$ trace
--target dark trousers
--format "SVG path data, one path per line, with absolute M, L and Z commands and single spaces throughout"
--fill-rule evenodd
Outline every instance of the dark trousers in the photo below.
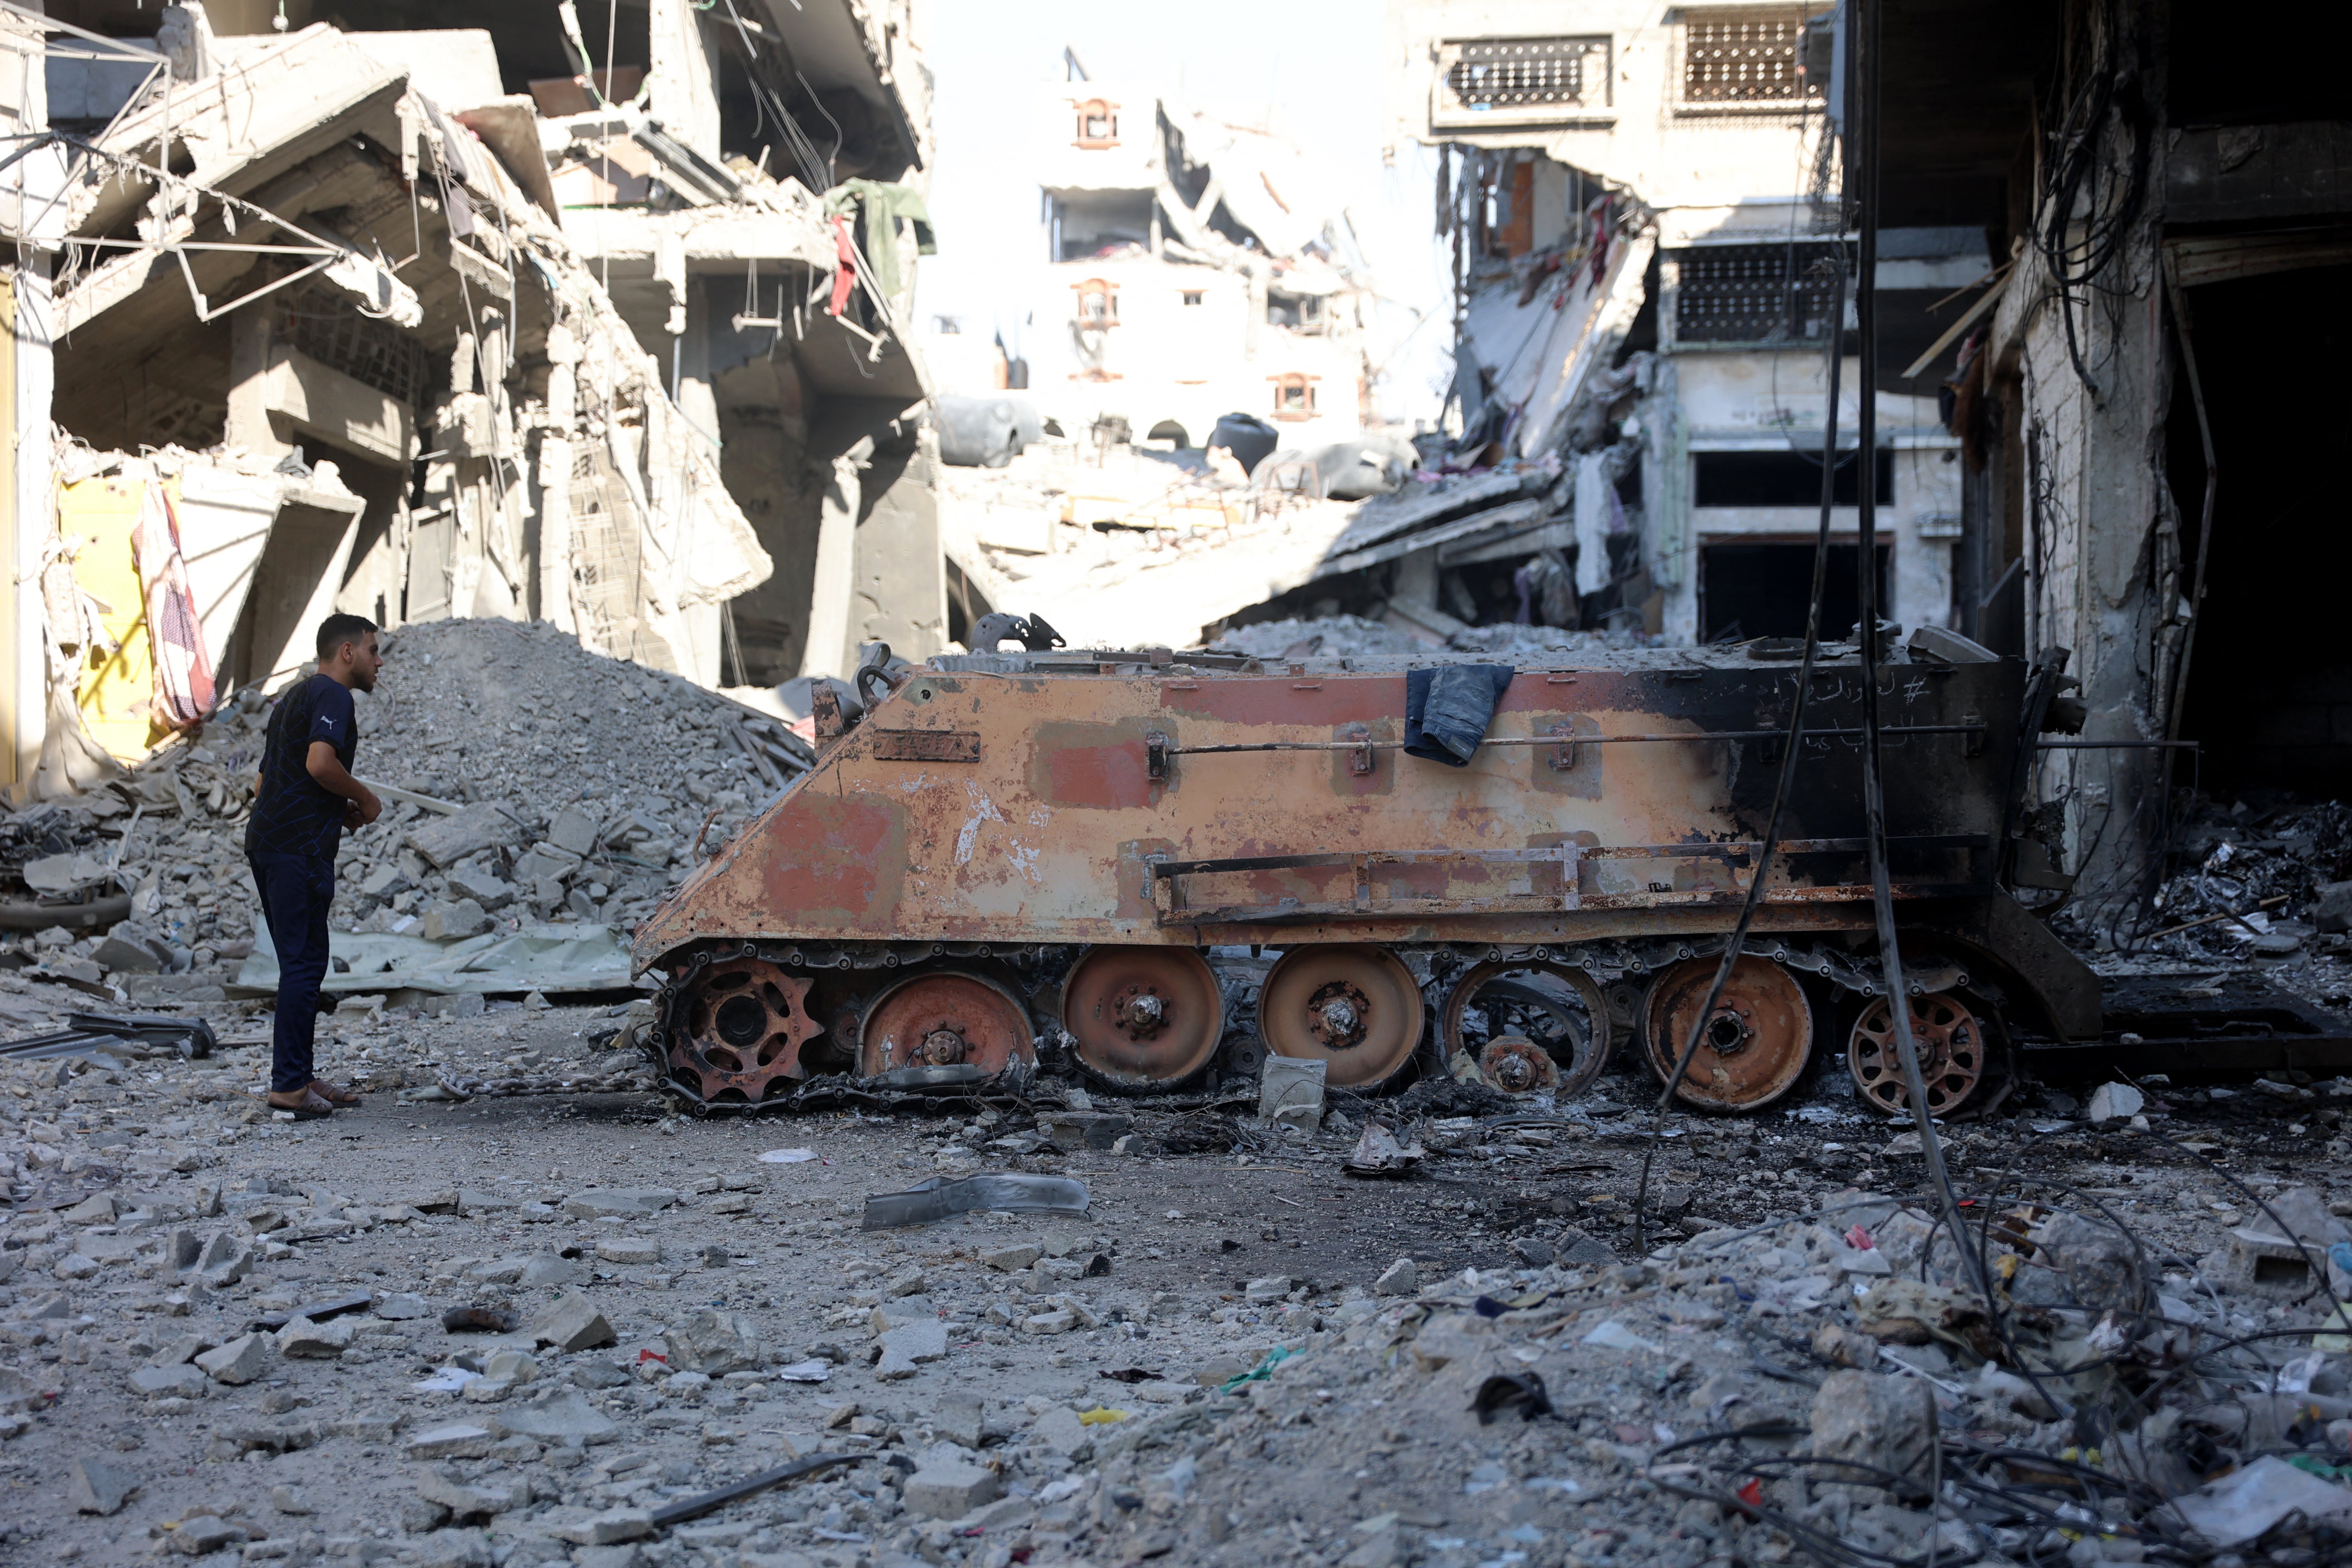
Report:
M 331 859 L 289 855 L 253 855 L 249 862 L 279 967 L 273 1043 L 272 1092 L 293 1093 L 306 1089 L 316 1078 L 313 1056 L 318 999 L 330 962 L 328 919 L 334 892 L 334 865 Z

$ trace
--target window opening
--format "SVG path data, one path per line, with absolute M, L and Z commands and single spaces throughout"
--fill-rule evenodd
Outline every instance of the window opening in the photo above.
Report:
M 1087 330 L 1106 330 L 1119 323 L 1116 286 L 1105 279 L 1090 279 L 1075 285 L 1076 295 L 1076 320 L 1081 328 Z
M 1107 148 L 1118 145 L 1117 106 L 1098 99 L 1083 101 L 1076 106 L 1076 144 L 1083 148 Z

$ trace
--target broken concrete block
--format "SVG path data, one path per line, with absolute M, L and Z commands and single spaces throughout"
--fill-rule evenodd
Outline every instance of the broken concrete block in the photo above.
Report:
M 431 1304 L 419 1295 L 404 1292 L 388 1295 L 373 1308 L 373 1316 L 388 1321 L 412 1321 L 435 1315 Z
M 635 1541 L 652 1534 L 654 1527 L 649 1510 L 639 1509 L 617 1509 L 583 1520 L 557 1524 L 552 1532 L 561 1539 L 579 1545 L 596 1546 Z
M 489 1419 L 501 1436 L 527 1437 L 541 1444 L 573 1449 L 612 1441 L 620 1432 L 618 1424 L 592 1406 L 583 1393 L 575 1388 L 559 1390 L 531 1403 L 507 1405 Z
M 983 1252 L 981 1259 L 987 1267 L 1003 1271 L 1011 1272 L 1030 1268 L 1043 1256 L 1042 1250 L 1034 1246 L 1019 1246 L 999 1248 Z
M 2316 1289 L 2315 1263 L 2324 1268 L 2326 1257 L 2321 1247 L 2269 1232 L 2266 1220 L 2263 1228 L 2245 1226 L 2231 1232 L 2222 1247 L 2200 1261 L 2200 1271 L 2208 1282 L 2225 1291 L 2275 1297 L 2282 1300 L 2298 1300 Z
M 435 941 L 458 941 L 479 934 L 489 928 L 490 919 L 480 904 L 468 897 L 455 901 L 436 904 L 425 916 L 421 933 L 425 939 Z
M 566 807 L 556 816 L 546 835 L 548 842 L 572 855 L 584 858 L 595 848 L 602 822 L 598 816 L 576 805 Z
M 525 1262 L 518 1282 L 528 1288 L 548 1288 L 577 1283 L 584 1271 L 577 1261 L 551 1251 L 535 1254 Z
M 269 1337 L 260 1333 L 248 1333 L 220 1347 L 194 1357 L 194 1364 L 215 1382 L 235 1385 L 244 1384 L 265 1374 L 272 1363 Z
M 535 845 L 517 859 L 512 869 L 513 879 L 517 886 L 530 886 L 548 881 L 555 882 L 559 889 L 581 868 L 581 858 L 545 842 Z
M 353 1326 L 348 1321 L 339 1318 L 320 1324 L 304 1317 L 296 1317 L 278 1331 L 276 1339 L 280 1354 L 290 1357 L 330 1359 L 340 1355 L 351 1347 L 354 1335 Z
M 176 1554 L 201 1556 L 243 1542 L 247 1539 L 244 1531 L 212 1515 L 196 1515 L 171 1527 L 164 1540 L 168 1550 Z
M 129 1383 L 134 1392 L 149 1398 L 173 1397 L 195 1398 L 204 1396 L 208 1381 L 203 1372 L 192 1365 L 176 1365 L 168 1367 L 144 1367 L 134 1370 L 129 1376 Z
M 1024 1318 L 1020 1325 L 1024 1332 L 1034 1335 L 1054 1335 L 1069 1331 L 1076 1326 L 1076 1315 L 1066 1308 Z
M 885 1382 L 912 1377 L 919 1364 L 944 1359 L 948 1352 L 947 1326 L 934 1319 L 915 1321 L 895 1326 L 879 1337 L 875 1375 Z
M 919 1268 L 899 1275 L 888 1281 L 884 1288 L 883 1294 L 889 1298 L 901 1298 L 923 1293 L 928 1288 L 926 1278 Z
M 746 1315 L 704 1310 L 671 1330 L 667 1335 L 671 1366 L 677 1371 L 718 1375 L 757 1369 L 763 1362 L 758 1326 Z
M 457 1423 L 436 1427 L 413 1435 L 404 1448 L 404 1457 L 415 1461 L 458 1458 L 480 1458 L 487 1455 L 495 1440 L 494 1435 L 486 1427 L 467 1423 Z
M 1297 1058 L 1269 1055 L 1263 1067 L 1261 1079 L 1260 1115 L 1269 1121 L 1310 1131 L 1320 1125 L 1324 1104 L 1324 1092 L 1328 1063 L 1320 1058 Z
M 450 890 L 461 899 L 472 900 L 486 911 L 495 911 L 512 902 L 517 895 L 516 888 L 495 872 L 461 868 L 450 873 L 446 879 Z
M 904 1483 L 901 1500 L 909 1512 L 932 1519 L 956 1519 L 1002 1496 L 1002 1480 L 992 1470 L 970 1463 L 934 1460 L 915 1471 Z
M 673 1190 L 648 1188 L 645 1189 L 592 1189 L 569 1196 L 562 1206 L 564 1214 L 575 1218 L 633 1217 L 651 1215 L 677 1202 L 679 1194 Z
M 113 1195 L 102 1193 L 86 1199 L 59 1214 L 58 1219 L 68 1226 L 110 1225 L 115 1222 L 118 1213 Z
M 1376 1279 L 1373 1288 L 1378 1294 L 1395 1296 L 1414 1295 L 1419 1289 L 1417 1265 L 1412 1258 L 1400 1258 L 1391 1263 Z
M 519 843 L 524 835 L 509 816 L 496 805 L 486 802 L 470 805 L 456 814 L 425 818 L 408 836 L 408 844 L 436 868 L 445 871 L 484 850 Z
M 942 1397 L 934 1412 L 933 1426 L 941 1437 L 975 1452 L 982 1447 L 986 1436 L 985 1403 L 977 1394 L 952 1393 Z
M 596 1348 L 615 1342 L 616 1335 L 604 1314 L 584 1295 L 569 1291 L 534 1319 L 525 1331 L 538 1342 L 569 1352 Z
M 138 1476 L 94 1458 L 76 1458 L 68 1467 L 68 1499 L 79 1512 L 104 1515 L 116 1513 L 142 1482 Z
M 2109 1081 L 2099 1086 L 2092 1094 L 2086 1110 L 2087 1119 L 2095 1123 L 2128 1119 L 2141 1113 L 2145 1106 L 2145 1095 L 2134 1086 Z
M 649 1265 L 660 1262 L 661 1250 L 657 1241 L 650 1237 L 609 1237 L 599 1239 L 596 1245 L 596 1255 L 601 1260 L 622 1265 Z
M 528 1487 L 469 1486 L 450 1479 L 429 1466 L 418 1472 L 418 1494 L 424 1500 L 447 1510 L 451 1515 L 462 1520 L 475 1520 L 504 1512 L 530 1500 Z
M 178 1337 L 166 1344 L 149 1357 L 146 1364 L 152 1368 L 165 1369 L 182 1366 L 193 1361 L 195 1356 L 213 1347 L 213 1342 L 202 1333 L 189 1333 Z
M 1075 1412 L 1065 1405 L 1056 1405 L 1039 1415 L 1032 1428 L 1032 1436 L 1062 1457 L 1073 1458 L 1091 1448 L 1094 1435 Z
M 111 973 L 162 973 L 166 967 L 165 960 L 148 945 L 120 934 L 110 934 L 101 940 L 89 957 Z
M 2315 898 L 2308 911 L 2311 923 L 2321 932 L 2338 933 L 2352 931 L 2352 880 L 2320 883 L 2315 889 Z
M 1245 1287 L 1245 1299 L 1254 1305 L 1264 1305 L 1281 1300 L 1290 1293 L 1296 1283 L 1289 1276 L 1270 1276 L 1249 1280 Z
M 1823 1481 L 1837 1481 L 1842 1475 L 1868 1478 L 1874 1491 L 1883 1475 L 1915 1479 L 1924 1484 L 1929 1474 L 1936 1426 L 1930 1404 L 1934 1390 L 1922 1380 L 1856 1371 L 1832 1373 L 1821 1385 L 1811 1408 L 1810 1453 L 1818 1459 L 1847 1461 L 1869 1468 L 1845 1471 L 1832 1465 L 1820 1472 Z

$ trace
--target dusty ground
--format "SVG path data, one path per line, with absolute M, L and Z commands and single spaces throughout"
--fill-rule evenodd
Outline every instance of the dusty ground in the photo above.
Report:
M 157 1059 L 60 1076 L 56 1064 L 5 1068 L 1 1107 L 29 1194 L 111 1194 L 116 1225 L 20 1212 L 0 1227 L 1 1393 L 25 1410 L 0 1455 L 5 1561 L 121 1563 L 219 1534 L 249 1560 L 547 1561 L 761 1568 L 767 1560 L 856 1562 L 1242 1557 L 1392 1562 L 1701 1561 L 1719 1543 L 1624 1478 L 1625 1450 L 1703 1427 L 1729 1394 L 1802 1420 L 1811 1391 L 1759 1376 L 1756 1359 L 1811 1367 L 1811 1337 L 1843 1298 L 1787 1286 L 1802 1247 L 1703 1256 L 1685 1237 L 1916 1187 L 1921 1163 L 1835 1097 L 1744 1121 L 1668 1117 L 1654 1181 L 1667 1213 L 1652 1275 L 1601 1266 L 1634 1258 L 1626 1216 L 1646 1124 L 1631 1076 L 1537 1125 L 1430 1126 L 1453 1143 L 1411 1182 L 1360 1183 L 1339 1173 L 1353 1127 L 1286 1142 L 1244 1131 L 1242 1153 L 1150 1154 L 1169 1118 L 1140 1116 L 1137 1153 L 989 1149 L 1023 1121 L 822 1118 L 681 1124 L 646 1095 L 410 1102 L 387 1090 L 326 1123 L 285 1125 L 255 1108 L 265 1053 L 248 1046 L 198 1064 Z M 2138 1230 L 2175 1292 L 2231 1226 L 2256 1216 L 2252 1196 L 2314 1181 L 2332 1198 L 2344 1169 L 2335 1087 L 2279 1084 L 2156 1101 L 2151 1132 L 2092 1129 L 2042 1100 L 1995 1124 L 1949 1130 L 1955 1174 L 1979 1191 L 2021 1161 L 2000 1190 L 2095 1197 Z M 1481 1428 L 1410 1346 L 1473 1295 L 1554 1300 L 1533 1360 L 1572 1420 Z M 326 1060 L 420 1079 L 570 1058 L 598 1013 L 504 1007 L 474 1020 L 347 1022 Z M 320 1360 L 261 1350 L 256 1381 L 134 1393 L 133 1372 L 240 1336 L 254 1315 L 352 1293 L 422 1296 L 432 1315 L 398 1321 L 358 1313 L 352 1348 Z M 615 1343 L 572 1355 L 539 1350 L 536 1376 L 493 1405 L 413 1387 L 434 1369 L 526 1341 L 442 1331 L 444 1308 L 504 1304 L 527 1321 L 566 1290 L 586 1295 L 615 1330 Z M 862 1198 L 947 1170 L 1013 1165 L 1081 1177 L 1094 1194 L 1085 1219 L 988 1215 L 878 1235 L 856 1228 Z M 596 1510 L 663 1502 L 800 1454 L 848 1447 L 883 1458 L 748 1500 L 658 1541 L 576 1549 L 556 1532 Z M 439 1469 L 407 1452 L 421 1431 L 497 1417 L 555 1386 L 593 1402 L 618 1431 L 583 1452 L 490 1436 Z M 744 1371 L 688 1392 L 655 1375 L 678 1329 L 701 1313 L 743 1314 L 770 1369 L 813 1355 L 834 1363 L 821 1385 Z M 907 1474 L 961 1453 L 992 1464 L 1011 1500 L 954 1528 L 900 1502 Z M 876 1310 L 945 1322 L 948 1354 L 887 1383 L 868 1367 Z M 252 1259 L 244 1279 L 207 1290 L 158 1256 L 176 1232 Z M 656 1216 L 587 1220 L 564 1211 L 588 1191 L 649 1188 L 679 1194 Z M 71 1464 L 93 1459 L 139 1482 L 118 1513 L 77 1512 Z M 1252 1397 L 1206 1392 L 1281 1346 L 1310 1350 Z M 495 1495 L 496 1514 L 451 1520 L 422 1498 L 467 1486 Z M 1414 1258 L 1424 1301 L 1368 1291 L 1399 1257 Z M 2250 1299 L 2215 1314 L 2242 1333 L 2280 1320 L 2284 1309 Z M 1065 1256 L 1013 1274 L 980 1255 L 1026 1243 Z M 957 1395 L 984 1402 L 973 1453 L 934 1448 L 963 1426 Z M 1586 1345 L 1582 1333 L 1617 1320 L 1653 1351 Z M 570 1284 L 499 1283 L 533 1258 Z M 1066 1301 L 1085 1309 L 1066 1332 L 1028 1331 Z M 761 1152 L 798 1146 L 820 1162 L 763 1165 Z M 1131 1412 L 1127 1423 L 1076 1424 L 1097 1405 Z M 1108 1274 L 1065 1279 L 1100 1251 Z M 418 1214 L 457 1190 L 463 1212 Z

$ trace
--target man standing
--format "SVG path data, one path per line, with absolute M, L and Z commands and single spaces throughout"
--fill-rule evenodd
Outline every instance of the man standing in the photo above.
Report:
M 356 1105 L 360 1097 L 316 1077 L 313 1058 L 318 998 L 329 964 L 329 912 L 334 892 L 334 859 L 342 830 L 375 822 L 383 808 L 377 796 L 351 774 L 357 742 L 352 690 L 373 691 L 383 662 L 374 624 L 358 616 L 337 614 L 321 622 L 317 636 L 318 672 L 278 700 L 268 726 L 256 805 L 249 817 L 246 849 L 279 967 L 269 1105 L 304 1121 L 329 1115 L 338 1105 Z

